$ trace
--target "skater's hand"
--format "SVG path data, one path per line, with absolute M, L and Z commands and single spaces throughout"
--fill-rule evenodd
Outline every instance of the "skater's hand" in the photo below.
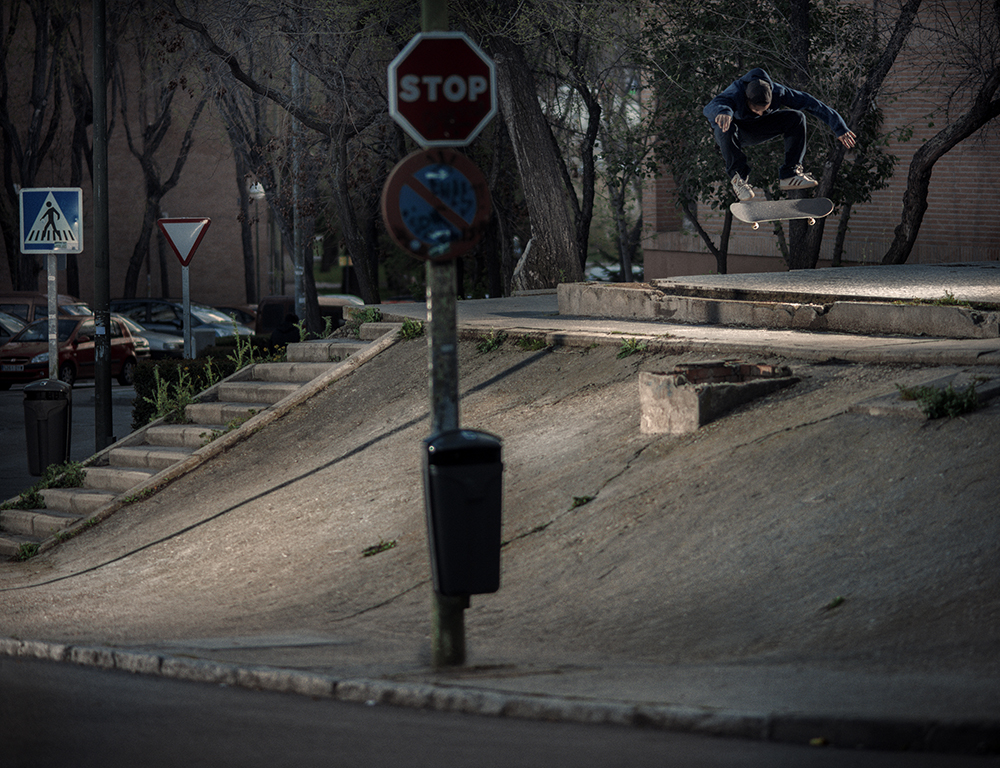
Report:
M 853 148 L 856 144 L 856 135 L 851 131 L 849 130 L 844 134 L 836 138 L 842 145 L 849 149 Z
M 715 122 L 724 132 L 728 131 L 732 120 L 732 116 L 728 114 L 720 114 L 715 118 Z

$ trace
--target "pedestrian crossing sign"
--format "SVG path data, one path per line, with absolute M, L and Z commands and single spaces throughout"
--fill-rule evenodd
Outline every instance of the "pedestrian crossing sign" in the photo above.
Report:
M 21 252 L 25 254 L 82 253 L 82 188 L 35 188 L 20 190 L 20 214 Z

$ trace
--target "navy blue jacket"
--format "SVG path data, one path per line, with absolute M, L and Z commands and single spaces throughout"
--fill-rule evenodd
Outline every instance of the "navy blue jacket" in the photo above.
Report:
M 703 114 L 713 124 L 718 114 L 728 114 L 738 121 L 751 121 L 759 118 L 750 110 L 745 94 L 746 85 L 753 79 L 762 79 L 772 84 L 772 101 L 766 114 L 784 107 L 808 112 L 827 124 L 838 138 L 848 132 L 849 128 L 839 113 L 807 93 L 790 88 L 773 81 L 763 69 L 755 68 L 734 82 L 704 107 Z

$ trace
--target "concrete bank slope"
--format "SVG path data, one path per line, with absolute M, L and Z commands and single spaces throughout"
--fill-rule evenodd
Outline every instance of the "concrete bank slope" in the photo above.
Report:
M 930 421 L 858 406 L 948 375 L 1000 377 L 997 364 L 943 364 L 949 345 L 970 350 L 985 340 L 936 341 L 930 365 L 904 340 L 866 339 L 874 347 L 899 341 L 906 363 L 857 363 L 843 357 L 835 334 L 754 331 L 692 327 L 693 336 L 673 347 L 681 326 L 623 321 L 609 327 L 556 314 L 553 294 L 489 303 L 459 302 L 460 323 L 473 337 L 508 328 L 509 339 L 487 350 L 474 339 L 459 344 L 461 423 L 503 436 L 505 472 L 503 584 L 499 593 L 475 597 L 466 618 L 470 663 L 460 671 L 436 672 L 429 666 L 430 588 L 420 469 L 421 445 L 429 427 L 425 341 L 396 341 L 356 370 L 151 495 L 123 508 L 101 524 L 25 563 L 0 563 L 0 650 L 10 657 L 40 657 L 205 681 L 482 714 L 641 725 L 791 742 L 976 753 L 996 751 L 1000 742 L 1000 584 L 995 447 L 1000 421 L 997 399 L 963 418 Z M 638 374 L 703 361 L 720 353 L 789 366 L 800 381 L 683 436 L 640 433 Z M 552 339 L 590 339 L 573 347 L 522 344 L 518 328 Z M 631 333 L 665 343 L 621 358 L 621 340 Z M 834 346 L 810 357 L 790 353 L 832 339 Z M 782 346 L 786 354 L 753 352 L 753 344 Z
M 698 276 L 656 280 L 649 284 L 567 284 L 559 286 L 559 310 L 563 315 L 653 319 L 673 322 L 871 334 L 898 334 L 946 338 L 995 339 L 1000 335 L 1000 261 L 953 264 L 850 267 L 775 273 Z

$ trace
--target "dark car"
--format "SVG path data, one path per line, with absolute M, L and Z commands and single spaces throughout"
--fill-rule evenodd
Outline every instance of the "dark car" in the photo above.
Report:
M 145 328 L 138 323 L 122 315 L 116 315 L 128 328 L 134 338 L 144 340 L 148 349 L 148 356 L 154 359 L 175 358 L 179 359 L 183 357 L 184 340 L 182 336 L 154 331 Z M 140 354 L 140 358 L 144 356 Z
M 110 302 L 111 311 L 125 316 L 140 324 L 144 329 L 182 336 L 184 329 L 183 301 L 168 299 L 134 298 L 136 299 L 117 299 Z M 212 307 L 190 301 L 192 329 L 206 328 L 212 330 L 218 338 L 235 335 L 251 335 L 252 329 L 234 322 L 232 318 Z
M 256 307 L 246 306 L 232 306 L 222 305 L 214 308 L 235 319 L 240 324 L 249 327 L 254 327 L 256 320 Z
M 47 294 L 35 291 L 9 291 L 0 293 L 0 311 L 7 312 L 21 318 L 26 323 L 30 323 L 48 316 L 48 299 Z M 63 316 L 74 316 L 93 315 L 92 311 L 87 304 L 72 296 L 61 294 L 57 296 L 57 314 Z
M 29 325 L 11 339 L 9 343 L 0 348 L 0 390 L 8 390 L 13 383 L 25 383 L 48 377 L 49 363 L 48 320 L 40 320 Z M 57 331 L 59 360 L 57 368 L 59 379 L 71 385 L 79 378 L 93 378 L 95 373 L 95 322 L 93 316 L 61 317 L 57 319 Z M 111 347 L 110 352 L 111 372 L 123 386 L 133 384 L 137 359 L 134 339 L 119 319 L 111 318 Z
M 0 310 L 0 346 L 6 344 L 12 337 L 26 326 L 26 323 L 19 317 Z
M 291 296 L 274 295 L 263 298 L 257 307 L 256 324 L 255 330 L 257 334 L 269 336 L 285 319 L 289 315 L 295 313 L 295 298 Z M 344 312 L 347 307 L 364 307 L 364 301 L 359 297 L 347 294 L 317 296 L 321 319 L 331 318 L 333 329 L 341 327 L 344 323 Z

